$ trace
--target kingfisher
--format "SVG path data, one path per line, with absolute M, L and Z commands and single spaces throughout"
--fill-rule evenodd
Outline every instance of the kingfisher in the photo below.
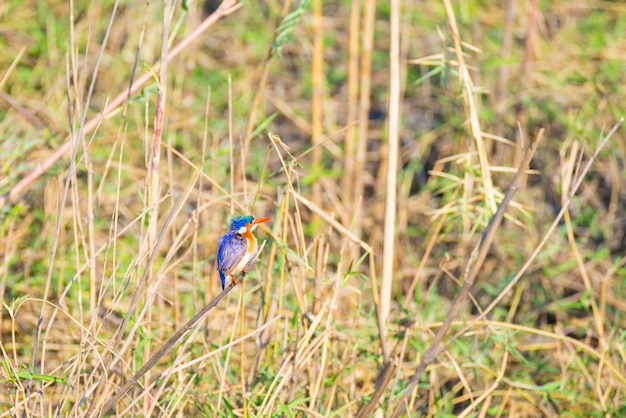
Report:
M 219 239 L 217 252 L 216 265 L 221 280 L 222 290 L 224 290 L 226 283 L 226 277 L 230 276 L 235 283 L 238 284 L 236 276 L 241 273 L 246 274 L 246 269 L 247 265 L 257 252 L 258 248 L 257 240 L 252 232 L 257 228 L 258 224 L 265 222 L 272 219 L 268 217 L 256 218 L 252 216 L 241 216 L 233 218 L 230 222 L 228 232 Z

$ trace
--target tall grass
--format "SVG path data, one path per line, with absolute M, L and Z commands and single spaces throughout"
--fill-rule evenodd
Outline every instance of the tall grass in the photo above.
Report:
M 623 325 L 626 233 L 623 129 L 624 59 L 622 39 L 626 10 L 616 2 L 571 6 L 566 2 L 507 1 L 504 8 L 470 1 L 416 2 L 240 2 L 228 0 L 218 8 L 193 2 L 129 3 L 8 2 L 0 11 L 2 26 L 0 141 L 0 354 L 0 416 L 403 416 L 621 416 L 624 412 L 626 379 Z M 222 291 L 214 266 L 217 240 L 235 213 L 273 217 L 256 234 L 265 243 L 253 273 Z

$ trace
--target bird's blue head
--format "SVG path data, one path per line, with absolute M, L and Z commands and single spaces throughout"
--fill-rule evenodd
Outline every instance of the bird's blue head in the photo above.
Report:
M 237 231 L 241 228 L 244 227 L 245 229 L 246 224 L 249 224 L 253 222 L 254 218 L 253 216 L 240 216 L 234 218 L 230 221 L 229 230 L 233 231 Z
M 229 229 L 231 232 L 235 232 L 239 234 L 243 234 L 249 231 L 256 229 L 257 225 L 270 219 L 269 217 L 265 218 L 256 218 L 252 216 L 240 216 L 233 218 L 230 222 Z

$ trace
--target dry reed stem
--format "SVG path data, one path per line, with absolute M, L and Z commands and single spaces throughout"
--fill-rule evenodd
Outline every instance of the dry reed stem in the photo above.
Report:
M 7 70 L 6 70 L 3 75 L 1 80 L 0 78 L 0 91 L 4 90 L 4 87 L 6 83 L 9 79 L 11 75 L 21 60 L 21 59 L 26 51 L 27 50 L 26 46 L 23 46 L 18 53 Z
M 482 402 L 489 397 L 497 389 L 505 374 L 509 356 L 509 351 L 505 350 L 500 369 L 498 374 L 494 382 L 477 398 L 470 403 L 458 416 L 460 418 L 464 418 L 475 412 L 475 408 Z M 472 394 L 468 387 L 468 393 Z
M 562 207 L 569 207 L 567 202 L 575 174 L 580 167 L 578 158 L 582 158 L 582 153 L 579 154 L 579 141 L 574 141 L 568 158 L 561 166 L 562 189 L 561 194 Z M 593 292 L 593 287 L 590 276 L 582 256 L 578 248 L 570 215 L 570 211 L 566 210 L 563 215 L 568 241 L 579 270 L 586 291 Z M 594 298 L 590 298 L 589 301 L 594 321 L 595 329 L 597 333 L 599 346 L 603 348 L 606 344 L 604 328 L 604 313 L 600 311 Z
M 463 88 L 464 101 L 467 107 L 469 114 L 469 121 L 470 129 L 478 154 L 481 172 L 481 179 L 484 185 L 485 200 L 492 214 L 496 212 L 497 206 L 494 194 L 494 189 L 490 171 L 486 148 L 483 140 L 475 97 L 474 85 L 470 75 L 469 70 L 465 63 L 462 47 L 462 43 L 453 9 L 450 0 L 444 0 L 448 23 L 453 42 L 458 64 L 460 82 Z
M 313 15 L 312 24 L 312 32 L 313 41 L 311 63 L 311 121 L 312 133 L 311 137 L 312 151 L 312 160 L 311 164 L 313 173 L 317 176 L 321 177 L 324 170 L 323 161 L 322 159 L 323 155 L 322 143 L 323 139 L 323 123 L 324 69 L 323 65 L 324 59 L 323 30 L 323 0 L 312 0 L 312 11 Z M 320 294 L 322 285 L 320 274 L 315 274 L 313 286 L 313 300 L 310 308 L 314 313 L 319 303 L 318 298 Z M 311 197 L 313 202 L 317 206 L 322 207 L 324 203 L 322 197 L 322 185 L 318 180 L 312 183 Z M 315 215 L 310 219 L 314 225 L 317 219 Z
M 149 259 L 153 252 L 159 252 L 155 245 L 157 241 L 159 214 L 159 204 L 161 193 L 161 149 L 163 126 L 166 111 L 168 84 L 168 62 L 166 58 L 168 54 L 169 45 L 168 41 L 173 10 L 171 0 L 165 0 L 162 21 L 161 48 L 159 73 L 158 78 L 155 73 L 157 89 L 156 106 L 154 120 L 154 131 L 151 144 L 146 143 L 146 149 L 150 150 L 150 160 L 146 183 L 147 208 L 148 216 L 146 256 L 139 255 L 141 259 Z M 147 303 L 145 330 L 148 335 L 152 333 L 152 303 Z M 151 283 L 153 279 L 153 266 L 146 266 L 147 275 L 146 282 Z M 147 300 L 153 300 L 157 289 L 151 285 L 148 289 Z M 143 357 L 150 357 L 150 344 L 145 344 L 143 348 Z M 145 397 L 145 406 L 150 404 L 149 397 Z M 146 375 L 146 381 L 150 381 L 150 376 Z M 126 315 L 125 319 L 130 316 Z
M 533 157 L 543 136 L 543 130 L 540 130 L 530 149 L 527 153 L 512 181 L 503 200 L 482 235 L 480 240 L 472 252 L 476 257 L 474 262 L 472 255 L 467 265 L 466 276 L 462 286 L 449 311 L 447 316 L 428 349 L 425 352 L 413 375 L 408 381 L 407 388 L 400 400 L 392 416 L 396 418 L 402 413 L 408 402 L 427 365 L 434 361 L 445 348 L 443 341 L 453 321 L 467 298 L 470 290 L 473 286 L 493 241 L 495 234 L 514 195 L 521 186 L 521 180 L 525 171 Z
M 76 101 L 75 111 L 79 115 L 72 122 L 72 117 L 77 116 L 70 113 L 70 131 L 73 127 L 73 122 L 78 123 L 78 129 L 75 136 L 70 135 L 72 139 L 66 143 L 68 150 L 71 145 L 71 157 L 63 190 L 58 206 L 58 214 L 48 266 L 42 300 L 48 300 L 59 242 L 62 219 L 62 214 L 69 191 L 71 180 L 75 179 L 76 156 L 77 156 L 79 140 L 87 133 L 84 127 L 87 113 L 97 77 L 98 70 L 112 26 L 117 7 L 117 0 L 113 8 L 97 58 L 87 96 L 84 101 L 83 112 L 80 116 L 80 105 L 83 101 L 78 99 L 78 94 L 73 94 Z M 41 341 L 41 333 L 44 322 L 45 304 L 42 302 L 35 332 L 31 361 L 31 369 L 35 370 L 39 348 L 41 343 L 40 371 L 44 374 L 46 355 L 46 340 Z M 80 84 L 76 70 L 78 60 L 74 54 L 68 53 L 66 57 L 67 73 L 66 77 L 68 96 L 71 97 L 72 86 L 77 89 Z M 73 24 L 70 24 L 70 51 L 74 51 L 75 42 L 73 28 Z M 27 384 L 27 395 L 32 390 L 33 382 L 30 378 Z M 70 16 L 73 23 L 73 2 L 70 2 Z M 0 207 L 4 206 L 5 200 L 4 195 L 0 200 Z M 40 407 L 43 411 L 43 396 L 38 399 L 40 403 Z M 10 196 L 12 188 L 6 195 Z M 74 180 L 74 188 L 78 186 Z
M 386 340 L 386 324 L 391 307 L 391 293 L 393 280 L 395 253 L 395 236 L 397 200 L 397 182 L 400 116 L 400 9 L 400 0 L 391 0 L 390 7 L 390 24 L 389 81 L 388 118 L 387 122 L 388 138 L 386 173 L 385 204 L 382 272 L 379 317 L 381 328 L 385 333 L 381 338 L 385 362 L 389 361 L 389 351 Z
M 600 140 L 594 152 L 580 172 L 569 191 L 567 200 L 541 241 L 526 262 L 511 281 L 489 305 L 474 320 L 469 321 L 467 325 L 455 334 L 445 343 L 436 350 L 441 351 L 452 341 L 458 338 L 484 319 L 500 302 L 518 282 L 545 245 L 548 239 L 552 234 L 567 210 L 575 194 L 581 186 L 586 175 L 599 153 L 624 121 L 622 117 L 606 136 Z M 560 339 L 578 347 L 583 351 L 597 358 L 601 365 L 605 365 L 622 384 L 626 384 L 626 376 L 600 352 L 574 339 L 531 328 L 514 325 L 517 329 L 522 329 L 527 332 L 543 335 L 549 335 L 553 338 Z M 430 352 L 434 347 L 435 340 L 431 345 L 422 358 L 415 373 L 409 382 L 409 386 L 398 404 L 393 416 L 397 417 L 403 410 L 410 395 L 419 379 L 416 375 L 422 373 L 426 365 L 437 357 Z M 438 336 L 450 317 L 450 313 L 439 330 Z M 453 305 L 453 310 L 458 300 L 458 296 Z M 481 266 L 477 262 L 474 269 Z M 502 326 L 514 326 L 510 324 L 505 325 L 497 323 Z M 532 148 L 525 159 L 532 153 Z M 521 171 L 525 165 L 520 165 Z M 516 178 L 521 173 L 517 171 Z M 491 320 L 489 324 L 495 324 Z M 536 139 L 534 146 L 538 143 Z M 508 197 L 511 188 L 509 188 Z
M 244 418 L 248 418 L 248 407 L 247 392 L 245 370 L 246 370 L 245 357 L 242 353 L 245 353 L 244 341 L 242 338 L 241 340 L 239 348 L 241 354 L 240 357 L 239 369 L 242 404 Z M 238 309 L 240 313 L 239 328 L 240 337 L 245 336 L 245 310 L 244 299 L 246 286 L 245 285 L 245 281 L 241 281 L 241 290 L 239 296 Z
M 311 119 L 312 135 L 311 140 L 313 149 L 312 154 L 312 164 L 313 170 L 318 171 L 322 170 L 322 149 L 320 145 L 323 133 L 323 104 L 324 72 L 323 63 L 324 59 L 323 42 L 323 11 L 322 0 L 312 0 L 313 22 L 312 20 L 313 38 L 311 72 L 312 83 L 311 106 Z M 314 203 L 320 207 L 322 203 L 321 188 L 317 181 L 313 185 L 312 195 Z
M 344 152 L 344 175 L 342 183 L 342 191 L 343 199 L 347 208 L 354 211 L 355 205 L 353 190 L 355 175 L 354 171 L 356 144 L 356 127 L 354 124 L 358 117 L 359 69 L 359 46 L 360 24 L 360 0 L 351 0 L 350 6 L 349 35 L 348 64 L 348 92 L 347 115 Z
M 484 319 L 502 300 L 516 285 L 529 268 L 532 263 L 546 244 L 549 238 L 557 227 L 572 201 L 576 193 L 580 188 L 593 163 L 597 158 L 600 152 L 615 133 L 624 120 L 623 116 L 618 121 L 604 138 L 601 138 L 592 155 L 579 173 L 569 190 L 568 196 L 561 209 L 544 235 L 541 241 L 515 276 L 500 293 L 475 320 L 476 321 Z M 457 335 L 467 331 L 473 324 L 473 320 L 468 327 L 460 331 Z M 626 378 L 621 380 L 626 384 Z
M 376 0 L 366 0 L 363 15 L 363 25 L 361 55 L 359 107 L 358 114 L 357 146 L 355 158 L 353 183 L 354 187 L 352 200 L 356 219 L 360 220 L 363 210 L 356 203 L 361 201 L 363 195 L 364 187 L 363 175 L 367 150 L 369 127 L 369 118 L 371 95 L 372 54 L 374 46 L 374 37 L 376 18 Z M 354 229 L 355 235 L 361 235 L 360 223 L 356 222 Z
M 218 402 L 217 403 L 216 410 L 220 410 L 222 406 L 223 396 L 226 392 L 225 388 L 228 388 L 227 377 L 232 354 L 232 346 L 226 350 L 226 354 L 223 365 L 218 365 L 222 368 L 215 373 L 219 376 Z M 233 316 L 234 320 L 231 321 L 230 333 L 227 338 L 230 341 L 234 340 L 237 322 L 237 320 L 241 311 L 241 305 L 237 302 Z M 223 337 L 228 331 L 226 326 L 224 326 L 222 336 Z M 219 342 L 223 346 L 223 340 Z
M 155 292 L 150 290 L 155 288 L 164 276 L 161 274 L 157 275 L 158 279 L 148 285 L 148 279 L 152 273 L 152 267 L 158 254 L 158 249 L 161 245 L 174 220 L 182 208 L 194 188 L 199 177 L 199 172 L 196 172 L 195 176 L 185 192 L 181 194 L 175 203 L 167 218 L 163 227 L 156 237 L 156 241 L 153 250 L 147 259 L 145 269 L 138 283 L 127 310 L 115 333 L 112 344 L 108 347 L 103 361 L 104 371 L 114 368 L 118 361 L 128 349 L 133 340 L 133 338 L 150 308 L 155 296 Z M 143 309 L 136 315 L 136 321 L 131 329 L 126 336 L 124 343 L 120 346 L 125 329 L 131 316 L 137 308 L 141 297 L 147 291 L 146 298 Z M 92 412 L 96 410 L 100 402 L 99 396 L 95 396 L 89 408 L 88 412 Z

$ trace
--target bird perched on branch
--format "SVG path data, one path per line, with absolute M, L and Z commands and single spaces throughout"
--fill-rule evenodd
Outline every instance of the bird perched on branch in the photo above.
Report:
M 256 239 L 252 232 L 257 228 L 258 224 L 268 221 L 270 217 L 257 218 L 250 216 L 241 216 L 231 219 L 228 232 L 219 239 L 216 262 L 216 270 L 218 270 L 221 279 L 222 291 L 225 288 L 227 275 L 238 285 L 237 276 L 241 273 L 246 274 L 248 264 L 256 254 L 258 250 L 258 244 Z

